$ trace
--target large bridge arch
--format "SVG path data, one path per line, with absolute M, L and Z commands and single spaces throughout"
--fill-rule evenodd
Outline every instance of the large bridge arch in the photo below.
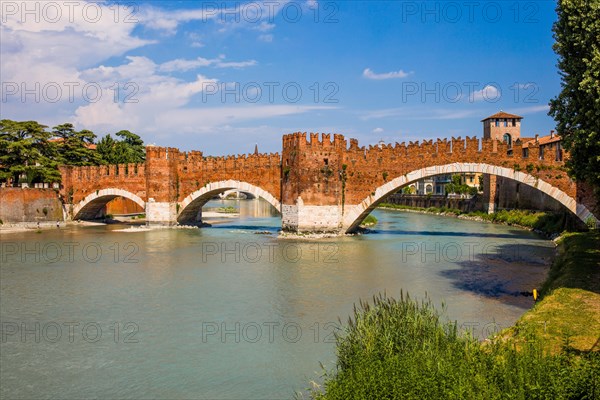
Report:
M 138 204 L 141 208 L 145 210 L 145 202 L 138 196 L 126 190 L 115 188 L 108 188 L 106 189 L 98 190 L 91 193 L 74 206 L 72 214 L 74 219 L 94 219 L 102 208 L 110 201 L 118 197 L 126 198 L 133 201 Z
M 552 185 L 527 173 L 508 168 L 482 163 L 454 163 L 422 168 L 396 178 L 379 187 L 369 196 L 359 204 L 352 207 L 343 217 L 342 226 L 344 232 L 351 232 L 357 229 L 360 223 L 378 204 L 390 194 L 402 187 L 421 179 L 437 175 L 459 173 L 481 173 L 499 176 L 511 179 L 535 188 L 555 199 L 585 223 L 591 217 L 598 220 L 583 204 L 578 204 L 576 200 Z
M 182 201 L 178 203 L 179 209 L 177 218 L 178 222 L 184 222 L 195 221 L 204 204 L 217 194 L 233 189 L 252 194 L 253 196 L 262 198 L 268 202 L 279 212 L 281 212 L 281 205 L 279 200 L 269 192 L 259 187 L 246 182 L 234 180 L 227 180 L 225 181 L 211 182 L 200 189 L 190 194 Z

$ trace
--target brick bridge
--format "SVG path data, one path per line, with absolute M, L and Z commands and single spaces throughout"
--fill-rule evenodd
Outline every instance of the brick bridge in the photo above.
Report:
M 234 189 L 265 199 L 282 214 L 282 229 L 293 231 L 319 231 L 350 232 L 356 229 L 362 220 L 390 194 L 420 179 L 436 175 L 469 172 L 486 174 L 484 199 L 493 211 L 497 177 L 508 178 L 537 189 L 555 199 L 585 223 L 591 218 L 598 222 L 590 210 L 596 210 L 593 194 L 585 186 L 572 181 L 563 169 L 564 163 L 546 151 L 541 158 L 537 145 L 529 146 L 528 157 L 524 157 L 520 141 L 515 142 L 510 155 L 505 143 L 490 139 L 473 138 L 430 141 L 360 147 L 355 139 L 346 140 L 342 135 L 316 134 L 296 133 L 283 136 L 282 154 L 256 154 L 220 157 L 208 157 L 197 151 L 181 152 L 177 148 L 146 147 L 146 163 L 113 166 L 61 167 L 62 179 L 61 195 L 67 206 L 69 219 L 93 219 L 108 201 L 120 196 L 134 201 L 145 210 L 148 224 L 192 223 L 200 221 L 202 206 L 217 194 Z

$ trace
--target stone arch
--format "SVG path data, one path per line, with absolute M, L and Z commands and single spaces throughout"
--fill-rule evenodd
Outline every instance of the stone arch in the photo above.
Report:
M 102 208 L 110 201 L 118 197 L 123 197 L 133 201 L 138 204 L 141 208 L 145 210 L 145 202 L 138 196 L 126 190 L 115 188 L 108 188 L 106 189 L 98 190 L 90 194 L 74 206 L 72 216 L 73 214 L 73 219 L 94 219 Z
M 426 167 L 396 178 L 379 187 L 374 191 L 374 195 L 370 195 L 359 204 L 353 207 L 344 215 L 342 225 L 344 232 L 351 232 L 355 230 L 363 219 L 386 197 L 400 188 L 420 179 L 436 175 L 473 172 L 500 176 L 511 179 L 535 188 L 555 199 L 585 223 L 591 217 L 598 220 L 583 204 L 578 204 L 575 199 L 559 189 L 542 180 L 524 172 L 518 171 L 508 168 L 482 163 L 455 163 L 443 165 Z
M 222 192 L 233 189 L 252 194 L 253 196 L 262 198 L 268 202 L 279 212 L 281 212 L 281 206 L 280 201 L 275 198 L 272 194 L 261 188 L 243 181 L 229 180 L 209 183 L 200 189 L 192 193 L 179 203 L 179 210 L 177 220 L 180 222 L 196 221 L 198 215 L 201 210 L 203 205 L 216 195 Z

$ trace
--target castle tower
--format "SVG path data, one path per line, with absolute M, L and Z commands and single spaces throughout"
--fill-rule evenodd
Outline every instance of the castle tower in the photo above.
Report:
M 508 147 L 508 154 L 512 154 L 512 146 L 515 141 L 520 138 L 520 129 L 522 117 L 517 115 L 506 113 L 501 111 L 482 120 L 483 126 L 483 138 L 496 140 L 507 143 Z M 488 213 L 492 213 L 496 211 L 496 207 L 498 200 L 497 194 L 502 183 L 502 178 L 498 179 L 495 175 L 484 174 L 484 200 Z
M 344 151 L 346 147 L 346 142 L 343 136 L 338 134 L 333 135 L 333 142 L 330 134 L 322 134 L 320 139 L 318 133 L 310 133 L 310 140 L 305 133 L 283 135 L 282 160 L 282 227 L 284 231 L 337 232 L 341 229 L 343 211 L 342 198 L 342 185 L 341 176 Z
M 507 143 L 510 150 L 514 142 L 520 138 L 520 128 L 523 117 L 501 111 L 482 120 L 483 126 L 483 139 L 493 139 Z

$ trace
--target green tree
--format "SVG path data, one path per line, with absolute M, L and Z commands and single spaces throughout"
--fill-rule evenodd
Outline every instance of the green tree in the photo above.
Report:
M 116 164 L 115 157 L 115 141 L 109 133 L 98 142 L 96 150 L 101 159 L 103 164 Z
M 25 182 L 31 184 L 41 182 L 60 182 L 60 175 L 57 169 L 55 158 L 56 154 L 56 148 L 53 143 L 47 141 L 51 134 L 46 131 L 47 127 L 35 121 L 14 121 L 5 119 L 0 121 L 0 181 L 6 182 L 11 180 L 13 184 Z
M 403 194 L 407 194 L 409 195 L 414 193 L 414 187 L 412 186 L 407 186 L 403 188 L 402 191 Z
M 58 145 L 58 161 L 67 165 L 83 166 L 90 165 L 96 165 L 100 164 L 101 159 L 96 151 L 90 147 L 94 142 L 96 136 L 92 131 L 88 130 L 76 131 L 71 123 L 64 123 L 53 128 L 53 134 L 60 139 L 57 143 Z
M 558 0 L 557 11 L 558 18 L 553 27 L 554 37 L 556 41 L 553 47 L 559 57 L 558 66 L 560 70 L 562 91 L 558 96 L 551 100 L 549 114 L 557 121 L 557 129 L 562 138 L 563 146 L 571 154 L 567 164 L 571 176 L 588 182 L 600 189 L 600 0 Z
M 108 164 L 141 163 L 145 161 L 145 149 L 143 141 L 139 136 L 126 130 L 122 130 L 114 134 L 123 140 L 114 140 L 110 134 L 103 137 L 98 144 L 97 151 L 103 163 Z
M 461 194 L 465 194 L 469 192 L 469 186 L 465 184 L 462 183 L 462 178 L 460 174 L 456 174 L 451 176 L 451 183 L 448 183 L 445 187 L 446 192 L 447 194 L 452 193 Z
M 123 139 L 120 142 L 122 146 L 126 148 L 125 154 L 127 155 L 127 160 L 122 162 L 133 163 L 140 163 L 145 161 L 145 148 L 143 140 L 137 135 L 127 130 L 122 130 L 118 132 L 115 135 Z

